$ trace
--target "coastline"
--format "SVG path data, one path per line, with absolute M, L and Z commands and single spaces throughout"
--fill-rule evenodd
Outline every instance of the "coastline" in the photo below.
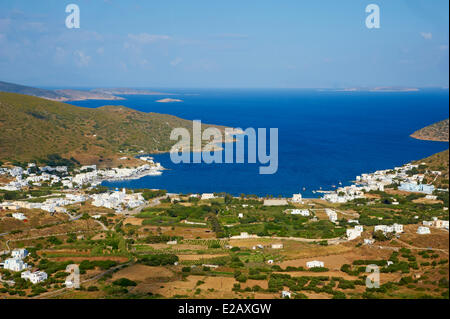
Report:
M 410 135 L 410 137 L 418 140 L 429 141 L 438 142 L 449 143 L 449 140 L 438 139 L 431 137 L 425 137 L 418 135 L 417 135 L 413 133 L 413 134 Z
M 328 189 L 327 187 L 322 185 L 320 189 L 312 190 L 307 191 L 309 192 L 313 191 L 313 194 L 319 194 L 315 197 L 303 196 L 303 199 L 311 201 L 312 200 L 322 199 L 327 194 L 337 193 L 339 188 L 351 187 L 355 185 L 361 185 L 361 182 L 359 182 L 354 178 L 347 183 L 341 184 L 337 187 Z M 124 178 L 108 179 L 103 181 L 113 182 L 117 182 L 129 180 L 138 180 L 146 176 L 150 176 L 154 174 L 143 174 L 141 175 L 137 174 L 129 178 Z M 169 192 L 172 194 L 178 195 L 190 193 L 195 194 L 199 194 L 203 191 L 193 191 L 189 192 L 166 189 Z M 370 175 L 381 170 L 387 171 L 395 168 L 394 166 L 386 168 L 386 167 L 367 172 L 360 172 L 359 175 Z M 266 196 L 262 195 L 256 195 L 259 200 L 268 199 L 271 193 L 274 197 L 275 192 L 268 192 Z M 420 161 L 424 160 L 422 157 L 421 159 L 409 161 L 402 164 L 400 166 L 410 165 Z M 294 192 L 292 194 L 283 196 L 276 198 L 279 199 L 284 199 L 289 200 Z M 158 189 L 165 189 L 164 187 L 159 187 L 158 185 L 154 185 L 153 188 Z M 221 192 L 229 193 L 224 191 L 216 191 L 212 190 L 211 193 L 223 193 Z M 230 193 L 234 197 L 239 197 L 239 195 Z M 256 192 L 244 192 L 247 194 L 253 194 Z M 126 188 L 134 188 L 127 184 Z M 442 152 L 438 152 L 430 156 L 433 156 Z M 173 170 L 171 169 L 163 168 L 163 170 Z M 138 188 L 144 188 L 146 187 L 139 186 Z M 158 176 L 163 174 L 162 171 Z M 303 193 L 299 188 L 299 192 Z

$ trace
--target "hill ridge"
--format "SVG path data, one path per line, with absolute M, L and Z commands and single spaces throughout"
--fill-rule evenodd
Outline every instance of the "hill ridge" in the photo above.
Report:
M 145 113 L 122 106 L 105 106 L 97 108 L 86 108 L 26 95 L 0 92 L 0 160 L 7 161 L 22 161 L 39 160 L 51 154 L 57 154 L 65 158 L 74 158 L 82 164 L 99 164 L 107 166 L 117 163 L 117 158 L 127 155 L 131 156 L 137 154 L 142 150 L 147 153 L 167 152 L 176 141 L 170 141 L 170 134 L 173 128 L 182 127 L 192 133 L 192 121 L 182 119 L 172 115 L 153 113 Z M 223 126 L 203 124 L 201 128 L 216 127 L 223 130 Z

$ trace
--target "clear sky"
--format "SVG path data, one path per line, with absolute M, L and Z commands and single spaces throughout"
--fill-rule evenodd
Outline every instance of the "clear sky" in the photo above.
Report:
M 4 1 L 0 3 L 0 80 L 35 86 L 80 87 L 187 87 L 334 88 L 372 86 L 448 87 L 449 69 L 449 0 L 258 0 L 126 0 L 26 0 Z M 66 4 L 77 3 L 81 12 L 80 29 L 66 29 Z M 365 24 L 366 16 L 365 7 L 373 2 L 380 7 L 380 29 L 368 29 Z

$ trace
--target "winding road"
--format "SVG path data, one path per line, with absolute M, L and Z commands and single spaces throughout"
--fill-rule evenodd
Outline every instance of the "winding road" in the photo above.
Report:
M 123 267 L 127 267 L 133 264 L 132 260 L 129 262 L 124 264 L 118 265 L 98 274 L 90 278 L 80 281 L 80 284 L 84 284 L 89 282 L 94 281 L 99 279 L 105 275 L 115 271 L 115 270 L 120 268 Z M 33 297 L 33 299 L 41 299 L 54 297 L 60 295 L 65 292 L 70 290 L 74 288 L 67 288 L 65 287 L 60 289 L 40 294 L 40 295 Z

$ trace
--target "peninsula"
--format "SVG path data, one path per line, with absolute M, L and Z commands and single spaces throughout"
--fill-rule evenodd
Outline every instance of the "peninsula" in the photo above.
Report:
M 422 140 L 436 141 L 447 142 L 449 141 L 449 119 L 444 120 L 425 127 L 413 133 L 411 137 Z

